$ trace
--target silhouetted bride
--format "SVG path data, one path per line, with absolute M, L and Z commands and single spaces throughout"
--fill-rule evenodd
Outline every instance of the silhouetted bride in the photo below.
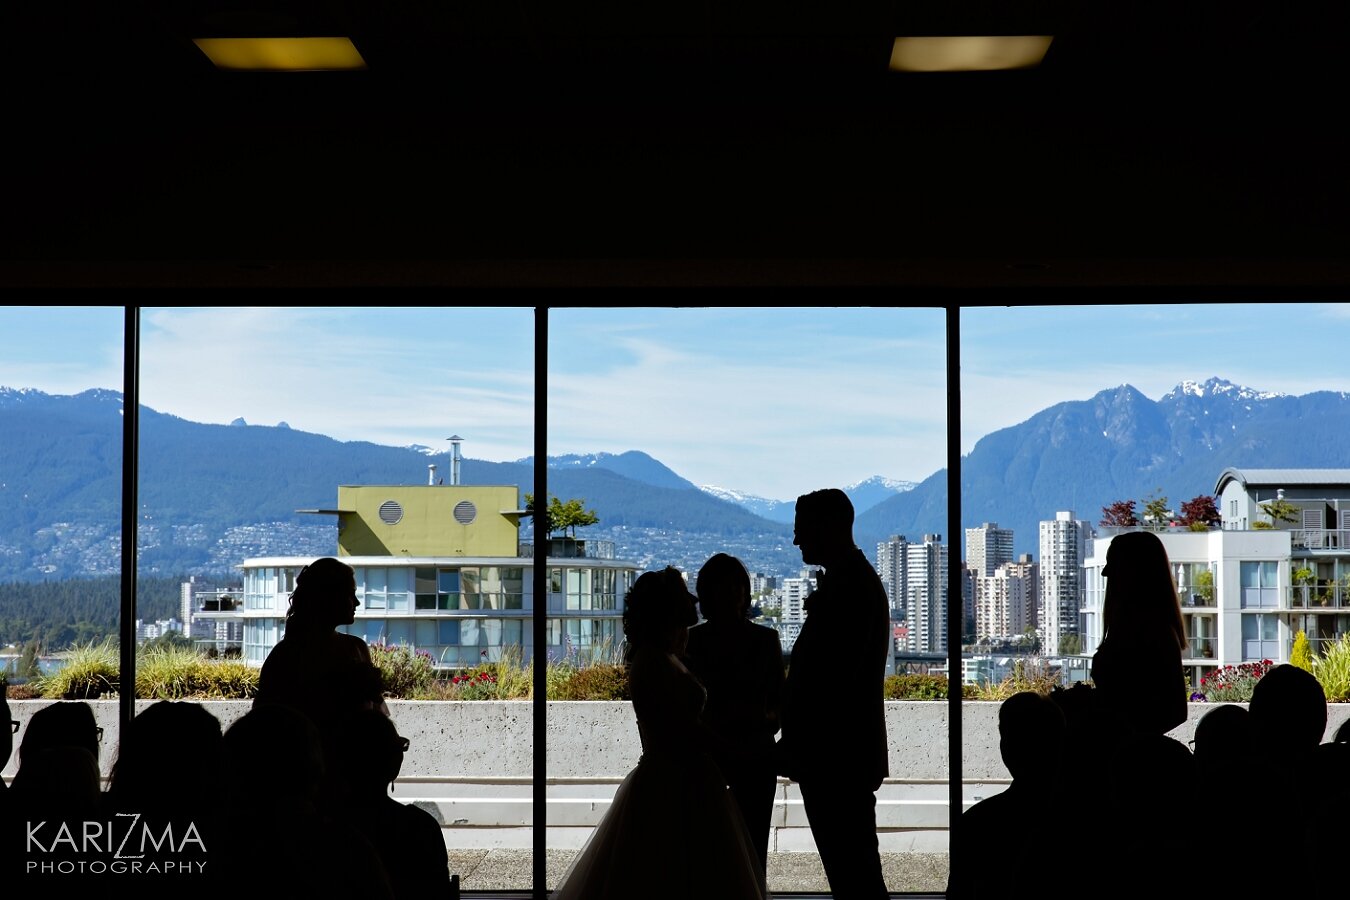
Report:
M 620 785 L 610 807 L 552 895 L 555 900 L 762 900 L 765 896 L 764 875 L 743 820 L 722 775 L 707 752 L 718 740 L 699 721 L 706 695 L 704 688 L 680 661 L 690 625 L 696 623 L 695 602 L 676 569 L 641 574 L 626 597 L 624 615 L 630 690 L 642 745 L 642 758 Z

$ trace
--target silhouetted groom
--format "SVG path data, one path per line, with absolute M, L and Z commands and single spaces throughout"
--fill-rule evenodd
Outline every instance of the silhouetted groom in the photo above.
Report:
M 778 751 L 779 772 L 798 784 L 813 835 L 835 900 L 879 900 L 888 896 L 882 873 L 876 832 L 875 793 L 889 772 L 882 687 L 891 638 L 888 598 L 878 575 L 852 538 L 854 509 L 846 494 L 835 488 L 805 494 L 797 499 L 794 540 L 805 564 L 823 567 L 816 591 L 805 600 L 806 618 L 791 653 Z

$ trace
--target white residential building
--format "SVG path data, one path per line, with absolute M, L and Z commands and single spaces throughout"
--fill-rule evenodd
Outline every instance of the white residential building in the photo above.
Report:
M 1221 474 L 1214 490 L 1222 517 L 1221 528 L 1197 531 L 1176 527 L 1157 532 L 1169 556 L 1181 603 L 1188 641 L 1184 661 L 1193 686 L 1198 686 L 1205 673 L 1217 667 L 1265 660 L 1287 663 L 1296 633 L 1305 632 L 1313 652 L 1350 631 L 1350 506 L 1350 469 L 1246 469 L 1228 468 Z M 1105 582 L 1100 573 L 1113 534 L 1095 540 L 1086 565 L 1085 652 L 1092 653 L 1101 639 L 1101 609 Z
M 1037 565 L 1027 554 L 1017 562 L 1002 563 L 991 576 L 976 576 L 975 636 L 977 640 L 1004 640 L 1021 635 L 1029 628 L 1035 628 L 1035 608 L 1037 593 Z
M 947 651 L 947 635 L 946 630 L 948 595 L 947 567 L 948 549 L 938 534 L 925 534 L 923 544 L 909 544 L 905 552 L 904 617 L 908 642 L 907 651 L 923 653 L 943 653 Z
M 1083 568 L 1094 532 L 1089 522 L 1075 519 L 1072 511 L 1058 511 L 1054 520 L 1039 522 L 1039 575 L 1038 620 L 1044 651 L 1048 654 L 1060 653 L 1066 637 L 1082 635 L 1080 612 L 1085 602 Z
M 984 523 L 978 527 L 965 529 L 966 547 L 966 566 L 978 577 L 990 577 L 1004 563 L 1012 562 L 1014 558 L 1014 534 L 1012 530 L 999 528 L 996 523 Z
M 336 508 L 299 511 L 336 517 L 338 526 L 337 558 L 354 568 L 359 605 L 354 623 L 341 629 L 374 644 L 404 645 L 429 652 L 439 667 L 456 670 L 499 659 L 506 650 L 518 650 L 526 662 L 534 656 L 533 618 L 546 616 L 547 653 L 556 658 L 578 655 L 612 656 L 623 646 L 622 601 L 640 571 L 637 564 L 614 558 L 614 542 L 548 537 L 546 598 L 534 595 L 534 544 L 519 542 L 520 499 L 517 486 L 439 485 L 339 485 Z M 298 573 L 312 558 L 273 557 L 247 559 L 243 564 L 244 659 L 259 666 L 283 634 L 288 600 Z
M 776 593 L 779 600 L 781 612 L 781 623 L 799 625 L 805 620 L 804 601 L 816 588 L 817 583 L 812 570 L 804 568 L 798 577 L 781 579 L 781 584 Z

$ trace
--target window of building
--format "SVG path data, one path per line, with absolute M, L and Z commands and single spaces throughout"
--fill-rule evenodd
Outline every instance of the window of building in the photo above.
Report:
M 1275 561 L 1241 561 L 1240 566 L 1241 590 L 1241 608 L 1277 608 L 1280 604 L 1278 585 L 1278 575 L 1279 563 Z
M 1243 614 L 1242 621 L 1243 661 L 1259 661 L 1265 659 L 1278 660 L 1281 656 L 1279 642 L 1279 620 L 1275 614 Z

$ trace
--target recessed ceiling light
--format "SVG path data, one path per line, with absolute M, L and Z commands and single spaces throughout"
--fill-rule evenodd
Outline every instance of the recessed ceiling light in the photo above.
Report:
M 892 71 L 925 72 L 991 71 L 1034 67 L 1042 61 L 1053 39 L 1051 35 L 1015 35 L 1011 36 L 932 36 L 895 38 L 889 66 Z
M 233 70 L 272 71 L 307 71 L 360 70 L 366 68 L 366 63 L 352 41 L 345 37 L 230 37 L 226 38 L 197 38 L 193 41 L 218 68 Z

